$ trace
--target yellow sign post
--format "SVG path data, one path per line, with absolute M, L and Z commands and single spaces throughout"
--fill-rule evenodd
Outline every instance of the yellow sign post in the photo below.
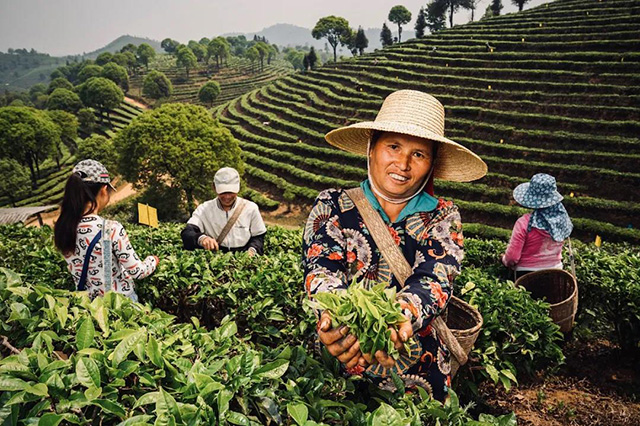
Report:
M 157 209 L 153 207 L 149 206 L 145 204 L 138 203 L 138 207 L 139 221 L 140 224 L 144 224 L 154 228 L 158 227 Z

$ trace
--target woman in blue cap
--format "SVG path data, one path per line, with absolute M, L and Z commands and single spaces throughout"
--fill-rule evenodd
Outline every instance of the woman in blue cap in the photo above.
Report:
M 573 225 L 565 208 L 561 202 L 563 197 L 557 190 L 555 177 L 546 174 L 540 173 L 533 176 L 530 182 L 517 186 L 513 192 L 514 199 L 522 206 L 533 209 L 533 213 L 528 213 L 520 217 L 514 226 L 510 241 L 502 260 L 504 265 L 515 270 L 516 279 L 529 272 L 546 269 L 562 269 L 562 251 L 564 240 L 569 237 L 573 229 Z

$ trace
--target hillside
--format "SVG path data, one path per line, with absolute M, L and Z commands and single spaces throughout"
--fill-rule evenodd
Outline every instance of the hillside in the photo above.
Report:
M 508 229 L 525 210 L 510 204 L 512 188 L 541 171 L 555 176 L 575 225 L 574 236 L 590 241 L 597 234 L 613 240 L 640 241 L 640 148 L 640 52 L 640 0 L 567 0 L 548 4 L 522 12 L 456 27 L 419 40 L 412 40 L 362 57 L 322 67 L 310 73 L 290 75 L 232 101 L 215 112 L 239 140 L 245 153 L 247 177 L 253 187 L 281 200 L 285 190 L 295 194 L 299 203 L 309 204 L 320 189 L 338 186 L 353 186 L 366 175 L 366 159 L 333 149 L 322 138 L 327 131 L 346 124 L 373 119 L 384 97 L 393 90 L 408 88 L 423 90 L 441 99 L 447 110 L 446 135 L 479 153 L 490 167 L 488 176 L 474 183 L 435 182 L 437 195 L 451 197 L 461 206 L 464 222 L 485 224 Z
M 11 91 L 16 91 L 25 90 L 38 83 L 47 83 L 51 72 L 58 67 L 65 64 L 65 58 L 53 57 L 47 54 L 37 52 L 32 50 L 19 49 L 8 53 L 0 52 L 0 86 L 4 89 Z
M 94 59 L 104 52 L 108 52 L 115 53 L 120 51 L 126 44 L 133 44 L 137 46 L 143 43 L 147 43 L 158 53 L 164 52 L 160 45 L 160 41 L 147 38 L 127 35 L 124 35 L 119 37 L 105 46 L 96 50 L 82 55 L 86 59 Z
M 17 49 L 9 53 L 0 52 L 0 86 L 9 91 L 27 90 L 32 86 L 38 83 L 48 84 L 50 80 L 50 75 L 52 71 L 70 61 L 78 61 L 84 59 L 95 59 L 102 52 L 119 52 L 121 48 L 128 44 L 139 45 L 143 43 L 149 43 L 159 54 L 164 52 L 160 46 L 160 42 L 152 39 L 124 35 L 119 37 L 107 45 L 94 51 L 73 56 L 57 57 L 44 53 L 37 52 L 33 50 Z
M 240 96 L 254 89 L 259 88 L 272 81 L 293 72 L 291 65 L 283 60 L 275 60 L 270 64 L 265 63 L 264 71 L 260 71 L 258 63 L 253 64 L 245 58 L 231 57 L 227 64 L 217 69 L 212 64 L 210 67 L 200 62 L 195 70 L 191 70 L 188 79 L 184 68 L 177 68 L 175 57 L 163 53 L 155 58 L 149 69 L 161 71 L 170 79 L 173 86 L 173 93 L 169 102 L 199 103 L 198 92 L 201 86 L 211 79 L 220 84 L 221 91 L 215 105 L 218 105 Z M 142 96 L 142 89 L 144 78 L 147 73 L 145 72 L 130 78 L 130 94 L 144 101 L 149 104 L 153 104 L 154 100 L 146 99 Z

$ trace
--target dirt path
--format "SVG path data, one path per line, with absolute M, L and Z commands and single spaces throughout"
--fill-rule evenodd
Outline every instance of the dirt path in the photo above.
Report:
M 127 183 L 118 187 L 116 192 L 111 195 L 110 204 L 116 203 L 124 199 L 136 194 L 136 191 L 130 183 Z M 42 215 L 43 221 L 44 224 L 53 227 L 54 223 L 58 218 L 60 213 L 60 209 L 52 211 Z M 39 226 L 37 218 L 33 217 L 25 224 L 28 226 Z
M 521 385 L 509 392 L 485 382 L 480 387 L 480 394 L 485 406 L 479 407 L 480 411 L 488 411 L 494 414 L 502 414 L 512 411 L 516 413 L 519 425 L 531 426 L 544 425 L 556 426 L 593 425 L 603 425 L 640 426 L 640 374 L 632 357 L 621 354 L 619 348 L 607 341 L 600 340 L 591 342 L 575 341 L 565 345 L 564 350 L 567 360 L 557 373 L 547 375 L 541 374 L 530 381 L 523 377 Z
M 140 102 L 136 100 L 125 96 L 125 101 L 142 109 L 145 110 L 149 108 L 149 106 Z

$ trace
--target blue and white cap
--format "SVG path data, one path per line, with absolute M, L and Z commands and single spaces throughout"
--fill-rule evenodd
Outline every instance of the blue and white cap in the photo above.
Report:
M 557 190 L 556 181 L 553 176 L 544 173 L 540 173 L 533 176 L 530 182 L 524 183 L 519 185 L 514 189 L 513 194 L 514 199 L 521 205 L 528 208 L 538 209 L 552 206 L 562 201 L 563 197 Z
M 217 171 L 214 177 L 214 182 L 215 190 L 217 194 L 221 194 L 227 192 L 238 193 L 240 190 L 240 179 L 238 171 L 236 169 L 229 167 L 224 167 Z
M 73 168 L 72 173 L 79 175 L 83 182 L 107 184 L 111 189 L 116 190 L 111 183 L 111 179 L 108 171 L 104 165 L 95 160 L 89 159 L 78 162 Z

